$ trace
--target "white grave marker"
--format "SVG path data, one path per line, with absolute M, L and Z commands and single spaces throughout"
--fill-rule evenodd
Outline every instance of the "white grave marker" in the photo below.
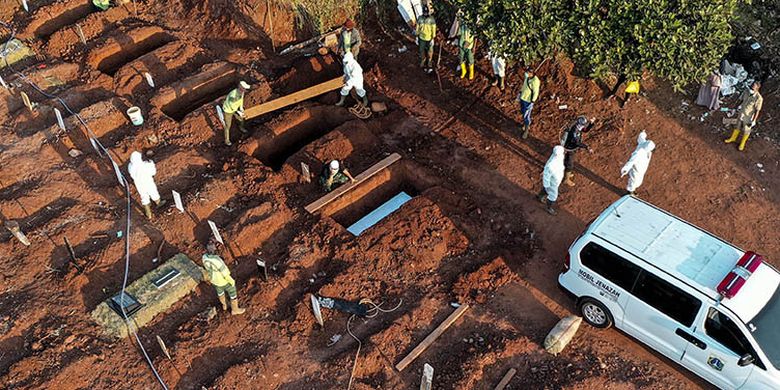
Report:
M 2 78 L 1 76 L 0 79 L 0 85 L 3 85 L 1 86 L 7 89 L 9 89 L 8 85 L 6 83 Z
M 432 390 L 432 379 L 434 371 L 433 367 L 426 363 L 424 365 L 423 374 L 420 387 L 420 390 Z
M 216 105 L 216 110 L 221 123 L 222 123 L 223 129 L 225 126 L 225 121 L 224 114 L 221 107 L 218 105 Z
M 56 108 L 54 108 L 54 111 L 57 119 L 58 125 L 59 126 L 61 130 L 66 131 L 64 121 L 61 112 Z
M 29 8 L 26 0 L 22 0 L 22 5 L 25 11 L 28 12 L 29 12 Z
M 155 86 L 153 79 L 151 74 L 147 72 L 144 72 L 144 76 L 146 80 L 150 87 L 154 88 Z
M 208 219 L 208 224 L 210 227 L 215 238 L 219 243 L 224 245 L 224 242 L 218 230 L 216 225 L 213 221 L 209 220 Z
M 115 173 L 119 182 L 119 184 L 123 187 L 125 187 L 125 184 L 119 167 L 112 159 L 111 162 L 115 171 Z
M 301 172 L 303 179 L 304 183 L 309 183 L 311 180 L 311 176 L 309 166 L 303 162 L 301 162 Z
M 184 207 L 182 201 L 181 196 L 177 191 L 173 190 L 172 189 L 172 194 L 175 204 L 176 208 L 182 213 L 184 212 Z

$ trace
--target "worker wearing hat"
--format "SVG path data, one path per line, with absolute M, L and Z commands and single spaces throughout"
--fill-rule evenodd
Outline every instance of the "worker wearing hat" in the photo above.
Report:
M 432 73 L 433 67 L 434 39 L 436 35 L 436 29 L 437 27 L 435 18 L 432 16 L 428 5 L 422 5 L 423 15 L 417 21 L 416 35 L 419 48 L 420 62 L 420 66 L 425 69 L 427 73 Z
M 344 23 L 338 37 L 338 53 L 341 57 L 348 52 L 352 53 L 354 58 L 357 59 L 362 41 L 360 33 L 355 27 L 355 22 L 348 18 Z
M 234 116 L 239 123 L 239 127 L 242 132 L 246 132 L 244 125 L 244 112 L 243 101 L 245 93 L 250 89 L 250 85 L 244 81 L 240 81 L 238 87 L 229 92 L 224 101 L 222 107 L 224 114 L 224 128 L 225 144 L 229 146 L 233 144 L 230 141 L 230 130 Z
M 235 281 L 231 276 L 230 271 L 224 261 L 217 253 L 217 248 L 215 242 L 211 241 L 207 244 L 206 253 L 202 254 L 203 272 L 204 280 L 212 284 L 215 289 L 223 310 L 227 311 L 228 307 L 226 293 L 230 300 L 231 314 L 236 315 L 244 313 L 246 309 L 239 307 L 237 296 L 237 291 Z
M 355 180 L 344 165 L 344 164 L 337 160 L 333 160 L 328 164 L 324 165 L 319 178 L 321 184 L 327 192 L 331 191 L 335 185 L 340 185 L 348 181 L 355 182 Z
M 582 141 L 583 133 L 587 133 L 594 125 L 593 121 L 588 119 L 584 116 L 578 116 L 563 132 L 561 136 L 561 144 L 564 148 L 565 154 L 564 158 L 565 176 L 565 184 L 569 186 L 574 186 L 573 178 L 574 174 L 575 154 L 580 149 L 586 149 L 592 153 L 592 149 Z

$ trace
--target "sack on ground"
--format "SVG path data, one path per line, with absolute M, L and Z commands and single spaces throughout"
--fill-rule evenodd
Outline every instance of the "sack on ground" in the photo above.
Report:
M 558 355 L 573 338 L 577 331 L 582 321 L 581 317 L 572 315 L 561 319 L 545 338 L 544 343 L 544 347 L 546 351 L 554 355 Z

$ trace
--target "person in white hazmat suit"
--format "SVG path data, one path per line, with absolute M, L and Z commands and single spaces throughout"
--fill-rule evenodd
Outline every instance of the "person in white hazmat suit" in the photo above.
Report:
M 505 81 L 506 63 L 506 59 L 503 55 L 494 53 L 492 51 L 487 55 L 491 63 L 494 75 L 494 80 L 491 85 L 496 86 L 502 91 L 506 90 L 505 89 Z
M 154 181 L 154 177 L 156 174 L 156 167 L 153 161 L 144 161 L 140 152 L 134 151 L 130 157 L 130 161 L 128 165 L 128 171 L 141 198 L 141 203 L 144 209 L 145 214 L 148 219 L 152 219 L 152 214 L 149 202 L 154 201 L 157 206 L 163 205 L 157 187 Z
M 628 175 L 628 183 L 626 189 L 630 195 L 634 195 L 636 190 L 640 187 L 642 183 L 650 162 L 655 145 L 653 141 L 647 139 L 646 133 L 642 131 L 637 138 L 637 146 L 627 162 L 621 169 L 621 177 Z
M 542 183 L 543 187 L 538 196 L 539 201 L 547 205 L 546 211 L 552 215 L 556 215 L 557 213 L 553 206 L 557 200 L 559 191 L 559 187 L 564 178 L 565 172 L 564 160 L 565 150 L 563 146 L 558 145 L 553 148 L 552 154 L 545 165 L 542 176 Z
M 343 58 L 344 85 L 340 91 L 340 99 L 336 104 L 336 106 L 343 106 L 347 97 L 352 89 L 354 88 L 358 97 L 360 98 L 363 106 L 367 106 L 369 104 L 363 84 L 363 70 L 359 63 L 355 60 L 353 54 L 350 52 L 346 52 Z

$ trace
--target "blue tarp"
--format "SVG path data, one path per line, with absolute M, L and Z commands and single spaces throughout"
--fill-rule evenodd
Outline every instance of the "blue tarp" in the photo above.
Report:
M 405 192 L 401 192 L 356 222 L 347 229 L 349 232 L 356 236 L 360 235 L 364 231 L 372 226 L 413 198 Z

